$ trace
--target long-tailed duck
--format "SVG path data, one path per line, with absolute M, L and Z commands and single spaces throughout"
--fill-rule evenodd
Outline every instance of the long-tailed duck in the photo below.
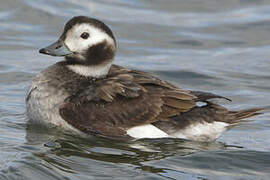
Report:
M 234 125 L 238 124 L 241 119 L 250 117 L 258 114 L 262 109 L 258 108 L 236 111 L 230 111 L 220 105 L 209 101 L 214 98 L 227 98 L 210 93 L 184 90 L 142 71 L 128 69 L 117 65 L 112 65 L 116 50 L 116 41 L 112 32 L 109 27 L 99 20 L 83 16 L 79 16 L 71 19 L 67 23 L 62 34 L 57 42 L 39 51 L 41 53 L 56 56 L 64 56 L 64 61 L 61 61 L 45 69 L 34 79 L 26 97 L 27 113 L 31 120 L 37 122 L 44 124 L 58 126 L 81 133 L 103 136 L 113 138 L 155 138 L 170 137 L 181 138 L 199 141 L 211 141 L 215 140 L 225 131 Z M 196 102 L 203 102 L 207 105 L 197 107 Z

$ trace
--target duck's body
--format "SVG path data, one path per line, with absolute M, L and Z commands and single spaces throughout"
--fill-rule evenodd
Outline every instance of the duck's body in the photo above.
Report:
M 66 56 L 66 60 L 49 67 L 40 73 L 34 80 L 28 94 L 26 99 L 27 109 L 27 114 L 31 120 L 45 124 L 50 124 L 62 127 L 80 133 L 97 135 L 115 138 L 149 138 L 172 137 L 203 141 L 211 141 L 216 139 L 225 131 L 230 127 L 238 123 L 240 119 L 256 115 L 260 109 L 252 109 L 240 111 L 229 111 L 219 105 L 209 102 L 212 98 L 224 98 L 210 93 L 186 91 L 141 71 L 127 69 L 116 65 L 111 65 L 116 47 L 115 39 L 108 27 L 99 21 L 85 17 L 74 17 L 66 26 L 63 34 L 58 42 L 51 47 L 41 50 L 42 53 L 54 55 L 62 55 Z M 81 38 L 90 41 L 73 42 L 74 38 Z M 198 102 L 205 102 L 205 105 L 201 107 L 195 105 Z

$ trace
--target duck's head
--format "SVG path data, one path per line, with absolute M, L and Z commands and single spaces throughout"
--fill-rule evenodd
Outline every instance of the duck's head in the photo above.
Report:
M 112 63 L 116 50 L 116 42 L 112 32 L 109 27 L 99 20 L 83 16 L 77 16 L 68 21 L 65 27 L 63 32 L 58 41 L 47 47 L 39 50 L 40 53 L 46 54 L 54 56 L 65 56 L 66 62 L 66 66 L 71 70 L 81 75 L 86 76 L 98 77 L 105 76 L 108 72 Z

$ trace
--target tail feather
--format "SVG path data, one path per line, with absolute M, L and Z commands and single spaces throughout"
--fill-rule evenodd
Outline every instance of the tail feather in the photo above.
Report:
M 249 109 L 237 111 L 229 111 L 229 114 L 231 118 L 231 120 L 230 124 L 233 125 L 239 123 L 240 120 L 242 119 L 251 117 L 262 114 L 262 112 L 260 112 L 265 110 L 265 108 L 251 108 L 253 109 Z

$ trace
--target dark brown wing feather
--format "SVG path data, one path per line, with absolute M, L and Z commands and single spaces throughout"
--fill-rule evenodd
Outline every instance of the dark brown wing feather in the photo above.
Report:
M 206 102 L 211 99 L 216 99 L 216 98 L 220 99 L 224 99 L 230 101 L 231 101 L 230 99 L 222 96 L 217 95 L 212 93 L 199 91 L 191 91 L 192 94 L 196 96 L 197 96 L 196 102 L 197 101 Z
M 158 79 L 144 72 L 126 69 L 122 67 L 113 65 L 107 79 L 101 79 L 70 97 L 66 101 L 60 108 L 60 115 L 71 125 L 86 133 L 90 133 L 108 136 L 120 137 L 126 135 L 125 130 L 134 126 L 152 123 L 158 121 L 165 121 L 172 117 L 188 111 L 196 105 L 195 101 L 197 97 L 193 95 L 189 92 L 178 88 L 167 82 Z

